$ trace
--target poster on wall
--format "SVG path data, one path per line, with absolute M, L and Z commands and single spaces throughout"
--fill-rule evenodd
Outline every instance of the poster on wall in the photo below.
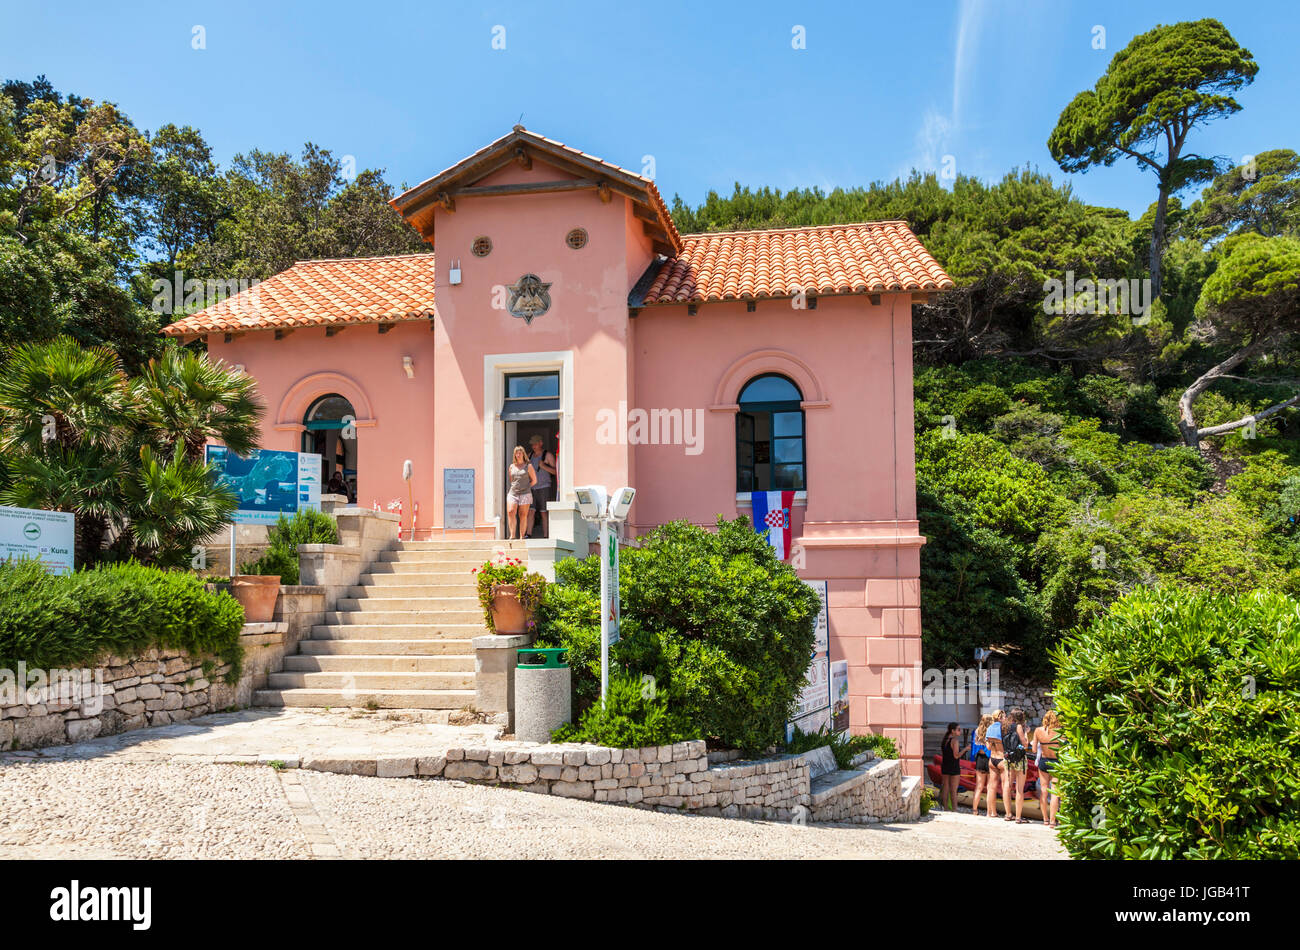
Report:
M 246 457 L 241 457 L 223 446 L 210 446 L 206 446 L 206 461 L 217 464 L 220 478 L 237 496 L 238 506 L 233 518 L 236 523 L 251 524 L 273 524 L 282 515 L 290 517 L 299 510 L 320 510 L 322 458 L 319 454 L 263 449 L 255 450 Z
M 74 569 L 75 516 L 71 513 L 0 506 L 0 561 L 29 559 L 39 561 L 49 574 L 70 574 Z
M 830 725 L 831 718 L 830 701 L 829 626 L 828 615 L 828 582 L 824 580 L 809 580 L 805 582 L 817 592 L 821 603 L 816 623 L 814 644 L 809 666 L 805 676 L 805 685 L 797 697 L 795 710 L 786 728 L 787 739 L 791 738 L 796 727 L 805 734 L 810 734 Z
M 444 480 L 443 515 L 444 529 L 473 529 L 475 525 L 474 520 L 475 498 L 475 470 L 471 468 L 444 468 Z
M 836 661 L 830 664 L 831 724 L 831 731 L 847 735 L 850 725 L 848 661 Z

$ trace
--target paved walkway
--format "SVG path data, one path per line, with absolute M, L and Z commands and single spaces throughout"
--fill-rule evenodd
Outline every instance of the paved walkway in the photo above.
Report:
M 805 826 L 660 813 L 444 780 L 385 779 L 256 765 L 361 752 L 421 755 L 479 739 L 488 744 L 500 727 L 440 725 L 343 712 L 253 710 L 205 717 L 184 723 L 33 752 L 0 754 L 0 858 L 335 858 L 578 858 L 847 858 L 1063 858 L 1054 835 L 1042 825 L 1016 825 L 971 816 L 936 813 L 916 824 Z

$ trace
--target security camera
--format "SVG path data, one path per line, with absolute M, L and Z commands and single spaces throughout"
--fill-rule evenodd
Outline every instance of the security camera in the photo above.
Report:
M 588 521 L 599 521 L 605 513 L 607 504 L 607 495 L 604 486 L 582 486 L 574 489 L 581 516 Z
M 627 486 L 617 489 L 610 499 L 608 509 L 610 518 L 615 521 L 621 521 L 625 520 L 636 493 L 635 489 Z

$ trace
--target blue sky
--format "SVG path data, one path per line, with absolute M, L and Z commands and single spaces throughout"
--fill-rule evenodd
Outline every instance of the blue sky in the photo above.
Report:
M 0 76 L 29 79 L 43 72 L 60 90 L 117 102 L 140 127 L 152 130 L 169 121 L 199 127 L 223 162 L 247 148 L 297 152 L 307 140 L 356 159 L 358 167 L 383 167 L 392 183 L 418 182 L 509 130 L 522 113 L 526 127 L 638 171 L 651 155 L 660 190 L 698 204 L 710 188 L 729 193 L 734 182 L 780 187 L 864 184 L 939 165 L 950 154 L 957 171 L 992 179 L 1028 162 L 1061 178 L 1044 145 L 1060 111 L 1078 90 L 1089 87 L 1132 36 L 1159 23 L 1215 15 L 1262 65 L 1255 83 L 1239 95 L 1245 111 L 1195 134 L 1192 150 L 1235 158 L 1274 147 L 1300 148 L 1299 7 L 1289 2 L 1073 2 L 1066 0 L 903 2 L 568 3 L 213 2 L 33 4 L 0 0 Z M 1129 163 L 1070 177 L 1083 199 L 1140 213 L 1154 197 L 1154 180 Z M 805 27 L 806 49 L 792 49 L 793 27 Z M 204 27 L 206 49 L 192 49 L 194 26 Z M 1105 28 L 1105 50 L 1093 50 L 1094 28 Z M 504 27 L 505 50 L 493 49 L 494 27 Z

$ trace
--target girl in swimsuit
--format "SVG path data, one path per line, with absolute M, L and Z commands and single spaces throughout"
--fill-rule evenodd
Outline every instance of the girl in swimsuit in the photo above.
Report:
M 1039 756 L 1039 775 L 1038 779 L 1040 803 L 1044 823 L 1053 828 L 1057 827 L 1057 812 L 1059 808 L 1059 795 L 1055 787 L 1055 779 L 1052 773 L 1057 763 L 1058 752 L 1061 741 L 1059 719 L 1054 710 L 1049 710 L 1044 715 L 1041 725 L 1034 730 L 1033 741 Z
M 986 733 L 993 720 L 992 715 L 983 715 L 979 721 L 974 735 L 973 744 L 975 755 L 975 774 L 976 782 L 972 810 L 972 815 L 978 815 L 981 797 L 986 784 L 990 787 L 988 798 L 989 814 L 991 818 L 995 809 L 992 787 L 992 773 L 990 769 L 990 753 L 985 741 Z
M 1006 787 L 1006 773 L 1003 748 L 1001 740 L 1002 731 L 1002 722 L 1005 717 L 1004 710 L 998 709 L 992 715 L 992 721 L 986 730 L 985 741 L 990 753 L 988 817 L 997 817 L 997 799 L 1000 789 Z

